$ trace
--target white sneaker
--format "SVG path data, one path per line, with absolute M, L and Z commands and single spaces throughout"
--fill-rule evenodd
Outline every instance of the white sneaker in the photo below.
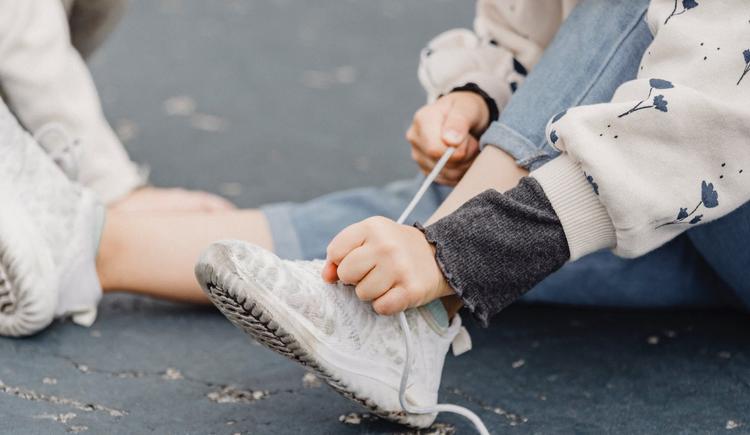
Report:
M 365 406 L 378 415 L 389 420 L 419 428 L 428 427 L 435 420 L 435 414 L 420 415 L 404 413 L 399 403 L 399 385 L 405 361 L 404 338 L 396 316 L 381 316 L 374 312 L 370 304 L 360 301 L 350 286 L 326 284 L 319 275 L 324 262 L 286 261 L 263 249 L 240 241 L 225 241 L 212 244 L 204 253 L 196 266 L 196 276 L 207 295 L 231 322 L 268 347 L 311 368 L 341 394 Z M 462 326 L 458 315 L 448 326 L 447 317 L 443 327 L 426 307 L 407 311 L 407 318 L 412 330 L 415 356 L 406 397 L 413 406 L 424 407 L 436 404 L 445 355 Z
M 44 328 L 58 315 L 73 314 L 82 322 L 92 321 L 101 292 L 95 267 L 95 259 L 105 211 L 91 192 L 71 182 L 16 120 L 0 100 L 0 173 L 4 175 L 0 179 L 0 335 L 21 336 L 33 334 Z

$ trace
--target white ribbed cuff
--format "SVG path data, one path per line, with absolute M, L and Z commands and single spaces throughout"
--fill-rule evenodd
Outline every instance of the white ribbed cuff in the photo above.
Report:
M 530 174 L 539 182 L 562 224 L 568 242 L 570 253 L 570 262 L 595 251 L 616 246 L 616 233 L 611 218 L 583 174 L 580 164 L 564 153 Z

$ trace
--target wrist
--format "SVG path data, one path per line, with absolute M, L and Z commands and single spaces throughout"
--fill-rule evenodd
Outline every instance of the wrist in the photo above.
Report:
M 499 117 L 499 109 L 497 104 L 494 99 L 490 96 L 476 84 L 471 82 L 461 86 L 452 89 L 450 93 L 461 93 L 471 95 L 477 100 L 477 106 L 481 114 L 478 118 L 476 124 L 471 132 L 478 140 L 492 122 L 496 121 Z
M 429 241 L 426 235 L 424 227 L 420 223 L 415 223 L 414 228 L 419 231 L 425 242 L 429 248 L 432 257 L 434 269 L 437 279 L 435 287 L 435 299 L 437 299 L 456 295 L 456 293 L 449 283 L 442 270 L 438 262 L 437 255 L 437 249 L 435 245 Z

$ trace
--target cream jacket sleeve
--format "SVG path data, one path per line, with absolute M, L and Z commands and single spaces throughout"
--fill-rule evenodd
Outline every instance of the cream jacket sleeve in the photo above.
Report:
M 539 1 L 517 0 L 479 0 L 476 7 L 477 11 L 473 30 L 455 29 L 444 32 L 433 39 L 421 53 L 418 75 L 430 102 L 458 87 L 471 83 L 475 84 L 494 101 L 500 111 L 504 107 L 517 87 L 521 85 L 528 71 L 535 65 L 546 46 L 550 43 L 561 24 L 576 4 L 578 0 L 549 0 Z
M 601 248 L 612 248 L 619 256 L 636 257 L 655 249 L 688 229 L 721 218 L 750 200 L 750 3 L 746 0 L 683 1 L 653 0 L 646 18 L 655 38 L 643 57 L 638 78 L 619 86 L 610 103 L 576 107 L 553 118 L 547 128 L 548 140 L 564 153 L 531 174 L 539 181 L 563 225 L 573 260 Z
M 138 167 L 131 161 L 123 146 L 105 119 L 94 83 L 84 62 L 71 43 L 66 13 L 60 0 L 0 0 L 0 84 L 11 108 L 24 126 L 33 133 L 49 122 L 57 122 L 64 126 L 66 130 L 81 142 L 82 152 L 79 168 L 79 181 L 84 185 L 93 189 L 106 204 L 115 201 L 143 183 Z

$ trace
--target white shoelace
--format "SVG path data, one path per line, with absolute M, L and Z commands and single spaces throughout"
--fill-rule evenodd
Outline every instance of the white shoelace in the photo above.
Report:
M 413 360 L 411 331 L 407 321 L 405 313 L 401 312 L 399 315 L 400 326 L 404 334 L 406 351 L 406 360 L 404 369 L 401 379 L 399 393 L 399 399 L 401 406 L 406 412 L 414 414 L 428 414 L 446 412 L 457 414 L 462 416 L 471 421 L 477 431 L 481 435 L 489 435 L 489 432 L 479 416 L 470 410 L 461 406 L 450 404 L 438 404 L 434 406 L 422 408 L 411 406 L 406 399 L 406 392 L 410 370 Z M 419 202 L 427 190 L 441 171 L 456 149 L 452 147 L 448 147 L 435 166 L 425 179 L 409 204 L 398 219 L 396 223 L 403 224 Z

